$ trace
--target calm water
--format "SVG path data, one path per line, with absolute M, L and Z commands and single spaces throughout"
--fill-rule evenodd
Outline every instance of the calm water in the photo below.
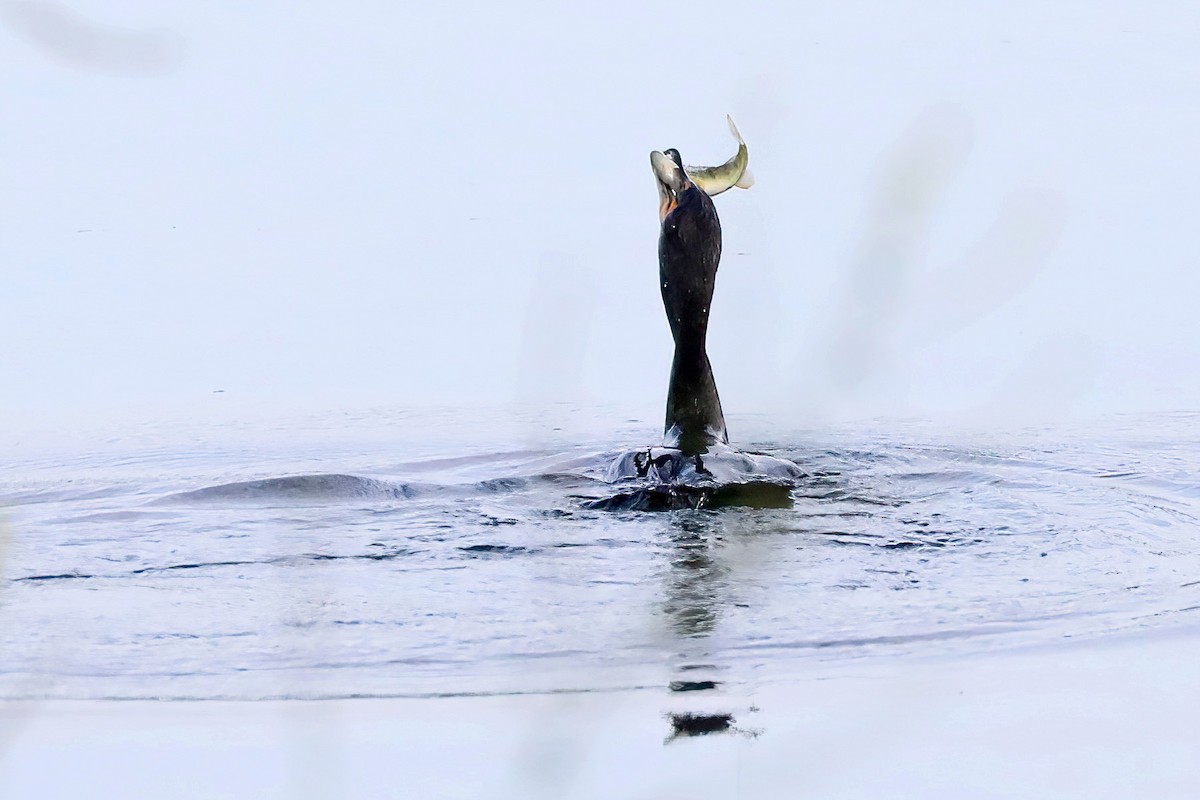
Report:
M 649 513 L 590 511 L 582 503 L 612 492 L 600 477 L 620 449 L 653 443 L 656 418 L 613 420 L 601 413 L 567 411 L 525 419 L 454 412 L 338 414 L 269 423 L 134 425 L 73 441 L 15 440 L 0 479 L 0 697 L 217 698 L 404 696 L 627 687 L 710 680 L 733 685 L 870 659 L 972 653 L 1195 623 L 1200 605 L 1200 415 L 1114 418 L 1089 427 L 965 435 L 907 422 L 839 430 L 778 431 L 765 419 L 731 417 L 731 434 L 739 446 L 793 459 L 810 475 L 793 492 L 794 508 Z

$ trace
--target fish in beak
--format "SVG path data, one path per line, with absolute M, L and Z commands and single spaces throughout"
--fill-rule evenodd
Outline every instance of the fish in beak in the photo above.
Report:
M 709 196 L 715 196 L 735 186 L 746 189 L 753 185 L 754 179 L 748 169 L 748 150 L 744 141 L 731 117 L 727 115 L 727 121 L 731 132 L 738 143 L 738 149 L 734 156 L 720 166 L 710 167 L 684 166 L 683 169 L 691 180 Z

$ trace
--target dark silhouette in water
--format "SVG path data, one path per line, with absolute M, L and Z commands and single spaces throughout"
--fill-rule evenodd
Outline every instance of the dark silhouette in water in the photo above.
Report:
M 795 463 L 767 455 L 739 452 L 729 447 L 725 421 L 706 345 L 708 323 L 723 238 L 719 219 L 710 196 L 689 178 L 676 149 L 651 152 L 651 162 L 659 190 L 661 227 L 658 250 L 661 294 L 675 346 L 666 405 L 663 447 L 624 452 L 609 465 L 605 481 L 627 487 L 617 494 L 588 502 L 587 507 L 607 510 L 650 511 L 745 506 L 775 508 L 791 506 L 791 489 L 804 473 Z
M 659 188 L 661 229 L 658 248 L 661 293 L 675 347 L 666 406 L 665 445 L 676 447 L 685 455 L 704 454 L 714 443 L 727 444 L 728 438 L 719 396 L 706 348 L 707 329 L 722 245 L 721 225 L 710 197 L 692 182 L 684 170 L 678 150 L 652 153 L 651 160 Z

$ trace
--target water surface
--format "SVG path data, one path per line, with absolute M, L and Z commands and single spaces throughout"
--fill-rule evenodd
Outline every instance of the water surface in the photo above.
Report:
M 779 431 L 765 418 L 730 419 L 743 447 L 795 460 L 808 474 L 792 493 L 793 508 L 610 512 L 584 506 L 614 491 L 601 477 L 623 448 L 653 443 L 653 422 L 576 416 L 575 431 L 515 429 L 499 416 L 384 411 L 264 423 L 141 426 L 51 446 L 21 441 L 0 476 L 0 520 L 7 542 L 0 554 L 0 697 L 225 698 L 420 696 L 701 685 L 730 686 L 803 674 L 807 668 L 901 657 L 971 654 L 1194 624 L 1200 611 L 1200 417 L 1183 414 L 1116 418 L 1088 427 L 966 435 L 912 423 L 885 423 L 835 430 Z

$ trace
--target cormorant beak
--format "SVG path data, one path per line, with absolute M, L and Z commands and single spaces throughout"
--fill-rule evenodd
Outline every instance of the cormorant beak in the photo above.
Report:
M 656 177 L 660 198 L 660 222 L 664 221 L 671 212 L 677 206 L 679 194 L 689 185 L 690 181 L 679 162 L 679 157 L 677 151 L 669 150 L 670 155 L 659 151 L 653 151 L 650 156 L 652 168 Z

